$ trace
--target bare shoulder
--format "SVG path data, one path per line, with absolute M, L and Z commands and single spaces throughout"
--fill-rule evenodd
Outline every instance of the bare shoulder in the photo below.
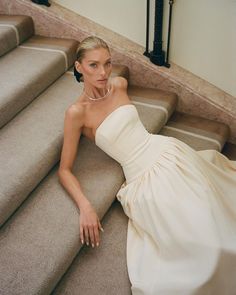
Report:
M 79 104 L 73 104 L 69 106 L 65 112 L 65 121 L 70 122 L 74 124 L 76 124 L 77 127 L 81 127 L 83 125 L 85 109 L 83 105 L 78 103 Z
M 112 85 L 116 88 L 123 89 L 127 89 L 128 84 L 127 80 L 123 77 L 119 76 L 112 78 Z
M 84 107 L 83 105 L 78 103 L 79 104 L 75 104 L 75 103 L 71 105 L 67 108 L 67 109 L 65 113 L 66 115 L 71 117 L 74 118 L 78 116 L 80 116 L 84 114 Z

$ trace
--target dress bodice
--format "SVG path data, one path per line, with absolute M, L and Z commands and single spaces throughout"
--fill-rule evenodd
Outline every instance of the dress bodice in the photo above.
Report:
M 151 165 L 155 161 L 163 146 L 159 144 L 153 144 L 153 135 L 148 132 L 143 125 L 139 117 L 136 107 L 132 104 L 125 104 L 127 105 L 122 105 L 109 114 L 99 126 L 96 131 L 95 138 L 95 144 L 110 156 L 120 163 L 123 169 L 127 182 L 131 181 L 139 175 Z M 166 137 L 159 135 L 154 135 L 160 137 L 160 141 L 165 141 Z

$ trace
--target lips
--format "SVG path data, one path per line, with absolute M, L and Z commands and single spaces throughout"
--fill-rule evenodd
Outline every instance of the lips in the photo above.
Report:
M 108 80 L 106 79 L 100 79 L 97 81 L 102 82 L 106 82 Z

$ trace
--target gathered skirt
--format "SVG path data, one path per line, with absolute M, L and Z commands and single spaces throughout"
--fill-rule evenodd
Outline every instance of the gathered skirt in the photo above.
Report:
M 133 295 L 232 295 L 236 295 L 236 162 L 230 160 L 220 153 L 214 150 L 196 151 L 179 140 L 169 137 L 167 146 L 158 156 L 150 167 L 130 183 L 124 183 L 117 194 L 117 198 L 121 203 L 125 213 L 129 217 L 127 243 L 127 263 L 130 280 L 132 285 L 131 289 Z M 160 137 L 157 135 L 153 135 L 153 144 L 160 145 Z M 154 155 L 147 154 L 147 158 Z

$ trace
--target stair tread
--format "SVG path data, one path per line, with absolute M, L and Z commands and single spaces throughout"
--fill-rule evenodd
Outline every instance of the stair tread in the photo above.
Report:
M 83 84 L 78 84 L 72 74 L 68 71 L 31 103 L 6 125 L 0 131 L 0 161 L 1 165 L 0 176 L 0 194 L 1 198 L 0 207 L 0 225 L 7 219 L 48 172 L 59 159 L 62 144 L 63 132 L 64 112 L 77 98 L 83 92 Z M 124 71 L 120 66 L 118 70 L 114 65 L 115 74 L 120 74 L 119 70 Z M 12 181 L 4 181 L 7 179 Z M 37 169 L 35 173 L 35 166 Z
M 177 103 L 177 96 L 173 93 L 168 92 L 157 89 L 146 88 L 142 88 L 137 86 L 128 86 L 128 94 L 131 99 L 137 108 L 140 118 L 144 125 L 147 130 L 151 133 L 155 133 L 159 132 L 169 119 L 174 111 Z
M 57 176 L 58 166 L 56 165 L 49 174 L 30 195 L 27 199 L 14 214 L 14 218 L 9 219 L 3 226 L 0 231 L 1 250 L 0 253 L 0 270 L 4 284 L 1 285 L 1 289 L 5 295 L 13 293 L 22 294 L 34 294 L 36 291 L 42 294 L 46 294 L 50 292 L 69 266 L 79 250 L 81 246 L 79 239 L 79 218 L 78 211 L 70 198 L 60 185 Z M 93 205 L 100 219 L 105 213 L 109 208 L 113 201 L 116 193 L 122 184 L 124 177 L 120 166 L 87 139 L 83 137 L 80 142 L 80 149 L 74 167 L 74 174 L 79 180 L 85 194 Z
M 223 147 L 229 136 L 229 130 L 228 126 L 223 123 L 196 116 L 191 115 L 177 112 L 176 111 L 167 123 L 159 133 L 163 135 L 176 137 L 186 143 L 192 147 L 197 150 L 211 149 L 215 149 L 221 151 Z
M 24 41 L 29 38 L 34 34 L 34 25 L 31 17 L 27 16 L 17 15 L 0 15 L 0 56 L 4 55 L 6 53 L 16 47 Z
M 82 92 L 82 86 L 78 84 L 70 74 L 64 74 L 44 92 L 23 110 L 12 120 L 0 130 L 0 162 L 1 164 L 0 177 L 1 204 L 0 209 L 0 224 L 2 224 L 8 217 L 20 204 L 24 199 L 48 172 L 51 168 L 59 159 L 63 133 L 63 122 L 65 109 L 76 100 L 76 96 Z
M 57 43 L 53 45 L 55 47 L 58 42 L 56 38 L 52 38 L 33 36 L 15 49 L 0 58 L 0 85 L 1 89 L 0 96 L 0 110 L 1 114 L 0 123 L 0 127 L 7 123 L 11 119 L 23 108 L 28 104 L 44 90 L 57 79 L 71 66 L 72 62 L 75 58 L 78 41 L 64 39 L 65 48 L 63 49 L 61 45 L 57 49 L 52 47 L 52 42 Z M 31 44 L 33 43 L 39 44 L 39 39 L 42 42 L 41 49 L 38 44 L 34 49 Z
M 101 235 L 101 242 L 99 247 L 95 248 L 84 246 L 74 260 L 71 266 L 65 275 L 51 294 L 54 295 L 62 295 L 64 294 L 77 295 L 79 289 L 79 293 L 85 295 L 95 295 L 99 294 L 108 295 L 131 295 L 131 285 L 129 280 L 126 259 L 126 247 L 127 233 L 128 219 L 124 212 L 120 203 L 116 199 L 102 220 L 102 224 L 104 231 Z

